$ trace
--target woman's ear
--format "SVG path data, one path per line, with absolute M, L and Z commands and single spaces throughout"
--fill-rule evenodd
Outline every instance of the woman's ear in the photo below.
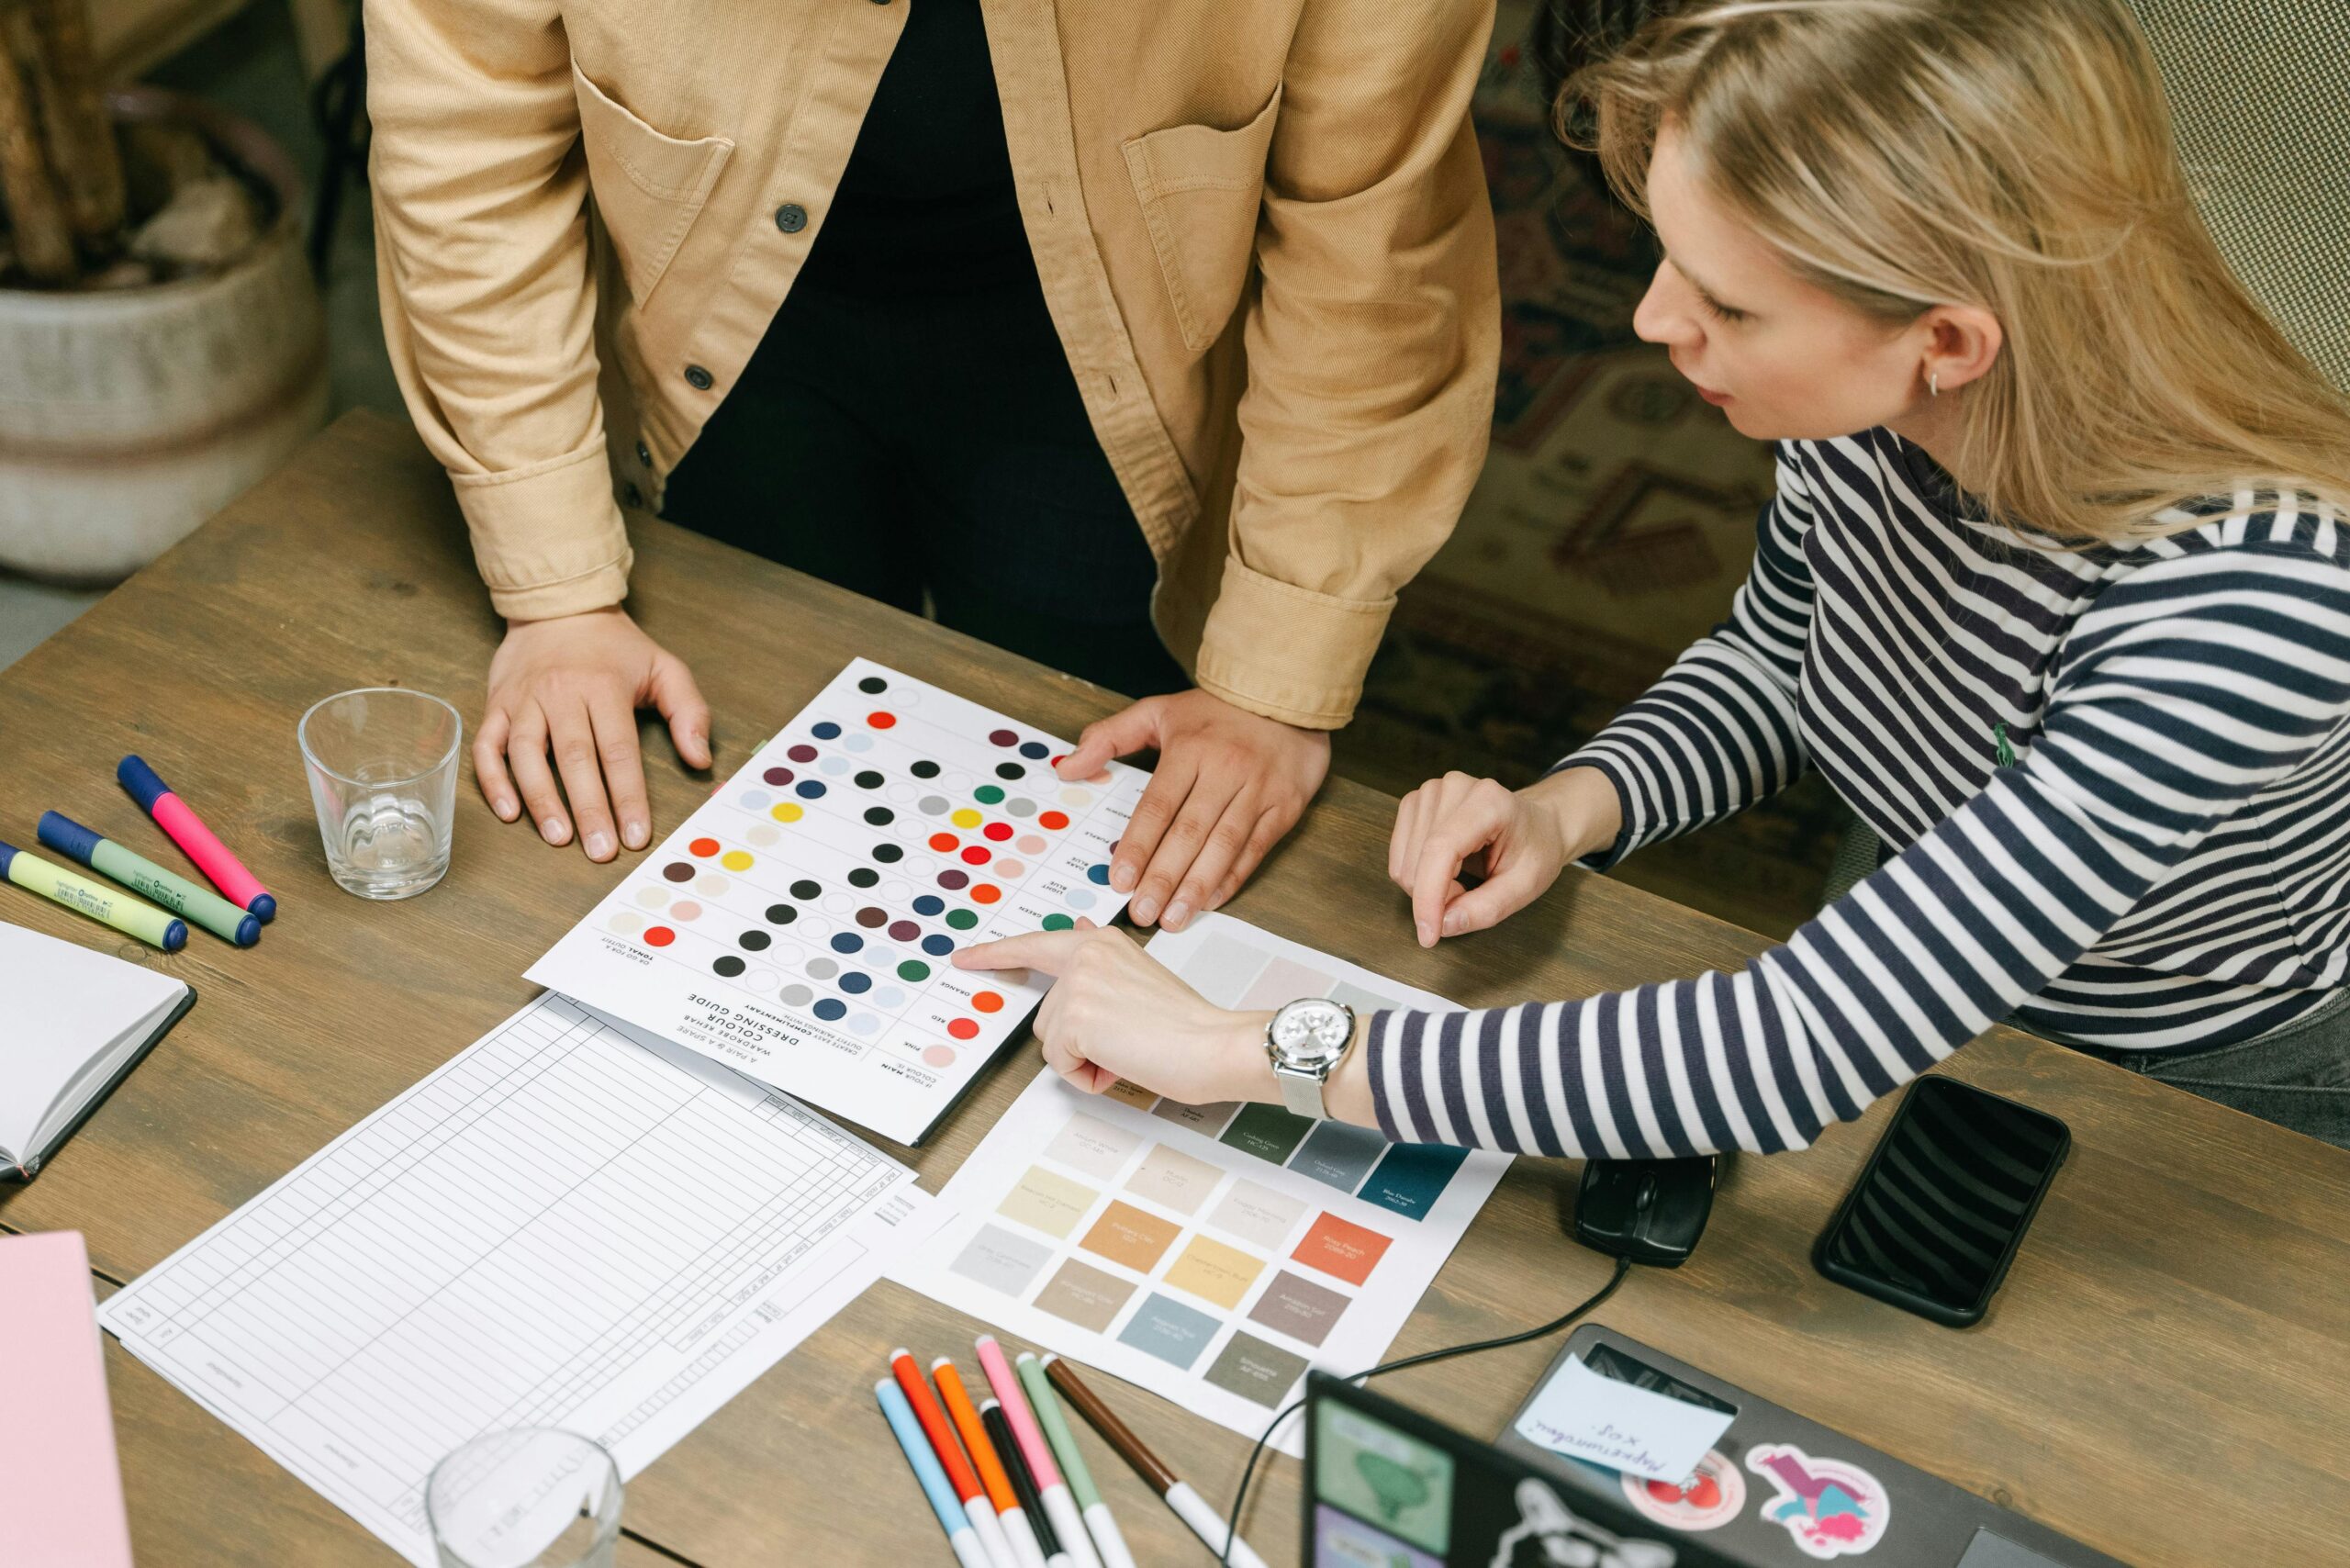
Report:
M 1919 374 L 1932 391 L 1944 392 L 1964 386 L 1989 371 L 2003 345 L 2004 332 L 1997 318 L 1986 308 L 1968 305 L 1942 305 L 1930 308 L 1919 320 L 1925 331 L 1925 349 Z

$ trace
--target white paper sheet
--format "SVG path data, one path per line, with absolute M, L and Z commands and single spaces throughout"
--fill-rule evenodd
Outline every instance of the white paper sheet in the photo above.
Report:
M 906 1167 L 794 1103 L 718 1066 L 546 993 L 103 1305 L 99 1319 L 130 1350 L 408 1559 L 427 1568 L 434 1562 L 420 1496 L 440 1457 L 483 1431 L 554 1425 L 599 1439 L 632 1476 L 863 1291 L 930 1212 Z
M 1227 1428 L 1254 1436 L 1297 1394 L 1307 1365 L 1349 1373 L 1377 1363 L 1507 1166 L 1505 1155 L 1416 1146 L 1399 1149 L 1366 1128 L 1304 1122 L 1271 1105 L 1186 1107 L 1125 1086 L 1091 1097 L 1042 1070 L 947 1184 L 941 1198 L 958 1212 L 892 1275 L 903 1283 L 1021 1337 L 1158 1392 Z M 1147 951 L 1218 1003 L 1254 1010 L 1312 995 L 1335 995 L 1362 1012 L 1396 1005 L 1449 1010 L 1452 1004 L 1225 916 L 1210 915 L 1152 940 Z M 1303 1424 L 1289 1420 L 1275 1443 L 1299 1452 Z
M 1734 1421 L 1735 1412 L 1719 1412 L 1601 1375 L 1574 1357 L 1565 1361 L 1532 1399 L 1514 1428 L 1520 1436 L 1554 1451 L 1620 1472 L 1678 1484 L 1691 1477 L 1699 1461 Z
M 1027 1018 L 1049 983 L 1015 974 L 964 974 L 946 961 L 954 948 L 1090 916 L 1106 923 L 1125 902 L 1108 884 L 1108 859 L 1148 775 L 1117 763 L 1091 781 L 1064 785 L 1050 766 L 1068 743 L 866 659 L 856 660 L 529 970 L 529 978 L 904 1144 L 918 1141 Z

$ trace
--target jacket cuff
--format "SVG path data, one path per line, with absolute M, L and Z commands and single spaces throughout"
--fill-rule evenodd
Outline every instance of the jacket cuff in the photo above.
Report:
M 1242 708 L 1299 727 L 1333 730 L 1348 723 L 1361 695 L 1363 678 L 1396 600 L 1392 597 L 1376 602 L 1343 599 L 1309 590 L 1252 570 L 1237 558 L 1226 557 L 1219 592 L 1206 620 L 1194 675 L 1198 688 Z
M 625 599 L 632 556 L 620 509 L 614 498 L 604 444 L 599 438 L 591 447 L 550 462 L 491 476 L 452 475 L 455 493 L 468 527 L 476 562 L 498 613 L 510 619 L 546 619 L 614 605 Z

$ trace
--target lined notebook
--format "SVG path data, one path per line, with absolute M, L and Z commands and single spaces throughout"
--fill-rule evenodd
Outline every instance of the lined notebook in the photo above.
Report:
M 11 1014 L 6 1049 L 0 1052 L 0 1178 L 28 1180 L 195 1001 L 195 991 L 184 981 L 70 942 L 0 922 L 0 997 L 6 997 Z

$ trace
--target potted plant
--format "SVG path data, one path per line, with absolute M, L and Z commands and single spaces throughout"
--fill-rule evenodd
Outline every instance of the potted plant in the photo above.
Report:
M 92 63 L 86 0 L 0 0 L 0 566 L 60 580 L 110 581 L 137 569 L 279 464 L 325 417 L 327 387 L 322 310 L 299 245 L 300 180 L 287 157 L 254 126 L 190 98 L 147 86 L 103 92 Z

